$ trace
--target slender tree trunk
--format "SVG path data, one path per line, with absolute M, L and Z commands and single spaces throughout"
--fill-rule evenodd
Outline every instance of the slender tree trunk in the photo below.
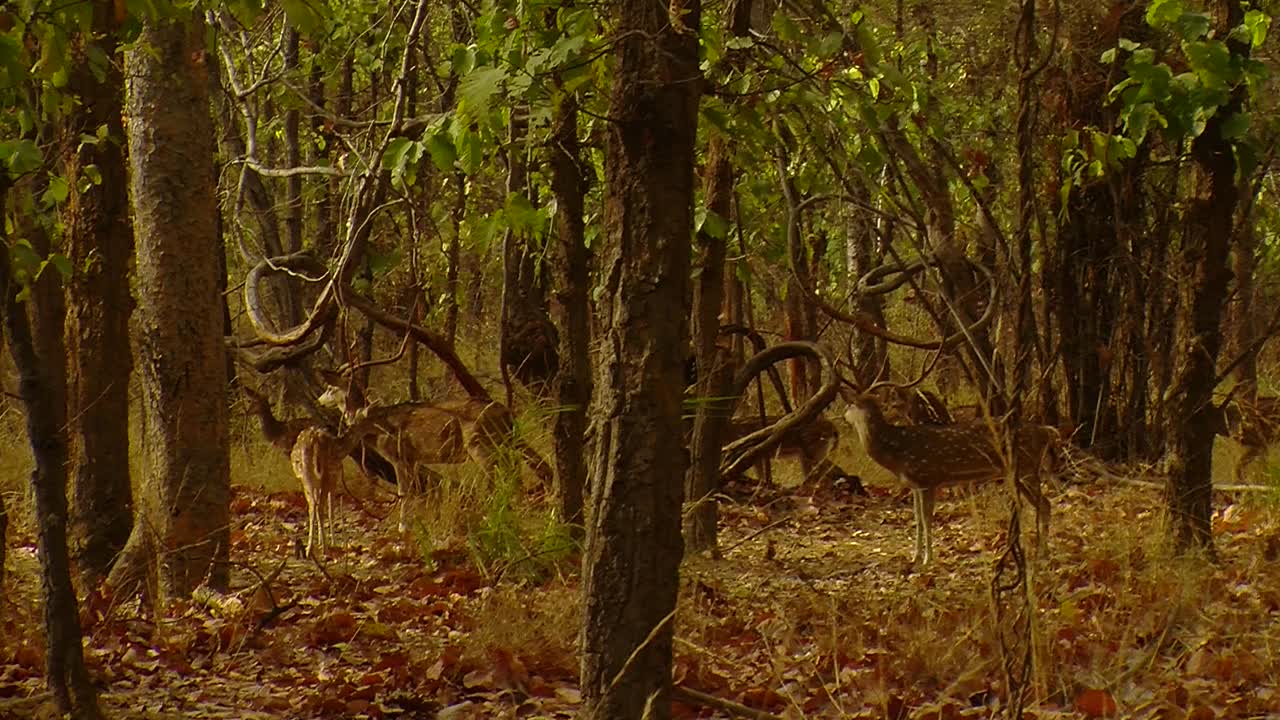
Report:
M 456 346 L 458 329 L 460 283 L 459 278 L 461 258 L 461 239 L 462 224 L 466 214 L 467 201 L 466 190 L 466 176 L 458 171 L 454 176 L 454 200 L 450 213 L 450 219 L 452 234 L 448 248 L 445 287 L 445 336 L 451 345 Z
M 594 405 L 597 424 L 592 492 L 584 558 L 581 681 L 583 701 L 580 717 L 601 720 L 670 718 L 673 621 L 682 549 L 680 530 L 681 480 L 687 467 L 681 420 L 682 382 L 686 348 L 692 220 L 694 146 L 700 83 L 697 54 L 700 0 L 690 0 L 674 10 L 645 0 L 619 0 L 613 87 L 608 115 L 611 120 L 606 146 L 605 237 L 601 268 L 605 282 L 602 306 L 604 331 L 597 368 Z
M 1218 422 L 1213 404 L 1217 359 L 1223 336 L 1221 322 L 1230 278 L 1229 253 L 1240 192 L 1235 178 L 1236 162 L 1231 142 L 1223 136 L 1224 126 L 1243 106 L 1244 88 L 1235 89 L 1231 100 L 1208 120 L 1203 133 L 1191 144 L 1196 170 L 1194 189 L 1185 221 L 1182 250 L 1178 338 L 1173 383 L 1167 394 L 1174 410 L 1167 415 L 1170 423 L 1166 467 L 1169 476 L 1167 504 L 1175 546 L 1181 550 L 1200 548 L 1213 552 L 1211 525 L 1212 503 L 1212 448 Z M 1217 0 L 1210 4 L 1222 21 L 1219 27 L 1234 28 L 1242 19 L 1240 4 L 1227 0 Z M 1234 56 L 1246 56 L 1248 47 L 1230 38 L 1226 43 Z
M 718 342 L 722 316 L 725 312 L 726 261 L 728 240 L 727 223 L 732 214 L 735 179 L 730 138 L 714 131 L 708 143 L 704 188 L 706 208 L 726 223 L 725 234 L 714 234 L 704 230 L 698 236 L 701 269 L 694 287 L 693 304 L 693 340 L 698 372 L 698 404 L 694 423 L 691 449 L 691 465 L 686 482 L 686 501 L 692 504 L 686 512 L 684 527 L 685 552 L 717 551 L 718 504 L 713 497 L 719 487 L 719 471 L 723 434 L 734 403 L 728 399 L 732 382 L 732 357 Z M 735 0 L 726 6 L 724 20 L 728 30 L 734 37 L 746 36 L 750 28 L 752 0 Z M 739 52 L 732 61 L 739 69 L 744 62 Z
M 67 123 L 65 137 L 74 138 L 106 128 L 106 137 L 94 144 L 69 143 L 63 169 L 71 187 L 65 214 L 67 253 L 74 271 L 68 286 L 67 345 L 69 405 L 69 451 L 71 486 L 71 540 L 77 568 L 90 585 L 105 576 L 117 554 L 123 549 L 132 527 L 133 502 L 129 463 L 129 381 L 133 364 L 129 337 L 129 318 L 134 305 L 128 277 L 134 249 L 128 201 L 128 186 L 122 117 L 124 90 L 122 58 L 118 56 L 109 6 L 94 5 L 93 31 L 105 40 L 102 49 L 109 62 L 101 70 L 101 81 L 87 61 L 76 64 L 70 87 L 81 103 Z M 88 166 L 95 166 L 102 181 L 80 193 L 78 181 Z
M 557 351 L 558 337 L 549 315 L 545 273 L 537 260 L 529 233 L 508 230 L 504 237 L 503 247 L 504 273 L 501 338 L 501 361 L 507 370 L 539 396 L 545 396 L 549 389 L 548 383 L 556 374 L 559 360 Z M 520 196 L 532 202 L 527 189 L 526 122 L 513 119 L 509 125 L 507 197 Z
M 846 255 L 851 283 L 855 283 L 876 265 L 876 226 L 867 213 L 854 209 L 847 220 Z M 886 341 L 867 334 L 860 334 L 854 341 L 851 359 L 857 379 L 863 387 L 883 377 L 889 377 L 890 361 Z M 883 327 L 885 323 L 882 295 L 857 295 L 853 301 L 853 309 L 866 314 Z M 863 203 L 870 205 L 874 201 L 865 183 L 855 181 L 848 184 L 850 192 Z
M 302 176 L 294 175 L 285 179 L 285 209 L 284 213 L 285 235 L 285 249 L 288 254 L 302 250 L 303 221 L 302 197 Z M 284 112 L 284 127 L 285 161 L 286 167 L 298 167 L 301 163 L 301 153 L 299 135 L 301 113 L 295 106 Z M 300 40 L 297 30 L 291 26 L 285 30 L 283 61 L 283 68 L 287 75 L 295 75 L 299 62 Z
M 140 363 L 147 438 L 147 471 L 135 531 L 108 579 L 113 587 L 129 587 L 150 565 L 156 567 L 156 599 L 162 607 L 168 600 L 186 597 L 201 583 L 223 590 L 228 582 L 229 510 L 229 438 L 218 269 L 213 134 L 210 117 L 203 22 L 196 14 L 184 19 L 150 23 L 142 30 L 138 48 L 127 55 L 130 81 L 128 100 L 132 193 L 137 229 L 138 318 Z
M 19 376 L 19 393 L 25 406 L 28 434 L 36 466 L 31 477 L 37 522 L 38 553 L 42 570 L 42 584 L 46 641 L 46 679 L 60 711 L 76 719 L 94 720 L 101 717 L 96 694 L 84 663 L 81 630 L 75 592 L 71 581 L 66 530 L 68 511 L 65 489 L 67 482 L 67 449 L 64 431 L 66 420 L 65 398 L 55 388 L 66 380 L 51 375 L 65 368 L 62 358 L 40 357 L 26 312 L 17 299 L 18 288 L 13 285 L 9 256 L 12 241 L 7 238 L 0 252 L 0 313 L 3 317 L 4 334 Z M 9 187 L 7 177 L 0 180 L 0 215 L 3 215 Z M 44 331 L 60 332 L 60 325 L 56 328 L 45 327 Z
M 590 333 L 589 259 L 584 230 L 585 181 L 582 175 L 576 99 L 567 94 L 561 100 L 553 126 L 550 156 L 552 190 L 557 204 L 558 241 L 554 246 L 551 266 L 554 277 L 551 308 L 558 326 L 560 363 L 554 382 L 553 393 L 559 408 L 553 430 L 559 510 L 563 522 L 577 524 L 582 522 L 583 492 L 586 483 L 585 448 L 587 408 L 593 393 L 589 351 Z

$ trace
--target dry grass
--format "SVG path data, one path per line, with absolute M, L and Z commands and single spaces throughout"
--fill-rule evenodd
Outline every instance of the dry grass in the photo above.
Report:
M 683 652 L 680 664 L 695 686 L 727 687 L 744 697 L 759 696 L 761 687 L 780 694 L 773 709 L 788 707 L 800 717 L 835 717 L 870 704 L 884 708 L 895 698 L 914 708 L 949 697 L 967 708 L 969 698 L 1002 684 L 989 585 L 992 560 L 1002 545 L 1007 514 L 1001 487 L 983 488 L 960 500 L 949 494 L 938 504 L 935 565 L 927 571 L 911 572 L 911 506 L 882 471 L 850 456 L 845 466 L 861 474 L 873 497 L 808 505 L 777 513 L 755 507 L 725 507 L 723 545 L 732 549 L 723 561 L 687 564 L 680 622 Z M 1173 684 L 1205 702 L 1221 702 L 1237 683 L 1280 688 L 1280 629 L 1270 615 L 1280 607 L 1280 577 L 1266 570 L 1280 547 L 1280 528 L 1272 505 L 1260 496 L 1218 496 L 1215 525 L 1220 563 L 1172 557 L 1164 540 L 1160 489 L 1130 485 L 1078 485 L 1052 491 L 1055 517 L 1047 556 L 1033 559 L 1035 596 L 1036 698 L 1047 706 L 1069 706 L 1084 688 L 1108 688 L 1127 712 L 1159 705 Z M 784 523 L 739 545 L 738 541 L 781 519 Z
M 868 499 L 816 500 L 769 490 L 754 504 L 724 506 L 721 561 L 691 560 L 684 566 L 677 629 L 677 677 L 690 686 L 803 717 L 867 717 L 867 707 L 888 708 L 900 700 L 912 708 L 950 698 L 962 703 L 1002 684 L 989 589 L 991 561 L 1003 544 L 1006 504 L 1000 487 L 982 488 L 963 496 L 948 491 L 938 504 L 935 567 L 919 573 L 907 567 L 912 548 L 910 501 L 895 482 L 863 456 L 848 432 L 835 459 L 862 478 L 873 494 Z M 1126 715 L 1140 715 L 1163 702 L 1175 687 L 1194 703 L 1219 704 L 1237 687 L 1280 688 L 1280 627 L 1271 620 L 1280 607 L 1280 577 L 1273 571 L 1280 540 L 1273 500 L 1264 494 L 1217 494 L 1215 526 L 1219 563 L 1170 556 L 1164 538 L 1160 489 L 1126 484 L 1083 484 L 1049 488 L 1055 511 L 1048 556 L 1034 558 L 1036 694 L 1040 707 L 1069 706 L 1082 688 L 1108 688 Z M 442 548 L 482 558 L 473 542 L 481 529 L 519 539 L 505 557 L 482 559 L 489 583 L 459 606 L 466 632 L 421 639 L 420 652 L 439 653 L 453 645 L 469 667 L 518 662 L 546 676 L 572 677 L 579 615 L 577 581 L 568 573 L 531 583 L 512 569 L 539 552 L 538 528 L 546 517 L 511 495 L 507 505 L 469 463 L 443 470 L 445 483 L 420 504 L 407 563 L 428 565 Z M 348 463 L 337 537 L 348 547 L 330 562 L 333 575 L 383 573 L 406 553 L 387 549 L 395 532 L 393 495 L 384 484 L 367 481 Z M 241 487 L 284 493 L 275 514 L 254 514 L 285 537 L 306 528 L 288 458 L 259 438 L 251 418 L 237 417 L 232 478 Z M 0 480 L 20 534 L 29 538 L 29 505 L 23 501 L 30 465 L 19 415 L 0 416 L 17 431 L 0 434 Z M 546 416 L 528 413 L 518 425 L 546 453 Z M 1228 483 L 1235 443 L 1220 440 L 1214 457 L 1220 480 Z M 785 486 L 798 481 L 795 462 L 776 463 L 774 476 Z M 12 559 L 15 575 L 34 573 L 34 555 L 20 551 Z M 307 589 L 316 571 L 300 564 L 290 587 Z M 262 552 L 287 553 L 284 541 L 260 542 Z

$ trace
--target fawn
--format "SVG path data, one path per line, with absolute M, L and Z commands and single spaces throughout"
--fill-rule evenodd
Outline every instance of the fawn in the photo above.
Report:
M 308 529 L 305 553 L 310 558 L 323 557 L 332 539 L 332 497 L 337 481 L 341 478 L 343 460 L 358 442 L 359 438 L 353 435 L 338 437 L 320 426 L 303 428 L 298 434 L 291 451 L 291 460 L 294 471 L 301 483 L 308 510 Z M 314 554 L 318 549 L 319 555 Z

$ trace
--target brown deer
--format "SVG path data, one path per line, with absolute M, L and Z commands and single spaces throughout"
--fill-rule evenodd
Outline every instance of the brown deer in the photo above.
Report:
M 886 421 L 877 400 L 868 393 L 852 396 L 844 417 L 856 430 L 869 456 L 912 489 L 915 526 L 915 554 L 912 562 L 927 565 L 932 562 L 932 519 L 937 490 L 945 486 L 996 479 L 1005 476 L 1005 454 L 998 449 L 993 429 L 985 423 L 894 425 Z M 1027 424 L 1017 428 L 1011 439 L 1016 484 L 1020 494 L 1030 500 L 1036 509 L 1038 538 L 1042 546 L 1047 538 L 1050 508 L 1040 489 L 1040 476 L 1045 454 L 1060 440 L 1057 431 L 1051 427 Z
M 332 540 L 332 496 L 338 480 L 341 476 L 343 460 L 360 439 L 357 435 L 349 435 L 341 438 L 318 426 L 302 428 L 296 436 L 291 452 L 291 460 L 294 471 L 301 483 L 308 510 L 308 527 L 305 551 L 307 557 L 314 559 L 322 558 Z M 318 546 L 319 556 L 315 554 Z
M 1241 483 L 1248 466 L 1263 456 L 1265 452 L 1280 436 L 1280 396 L 1258 396 L 1253 401 L 1237 397 L 1221 406 L 1221 423 L 1217 429 L 1217 434 L 1233 439 L 1245 449 L 1234 464 L 1234 482 Z
M 421 466 L 433 464 L 462 464 L 469 458 L 475 460 L 487 473 L 492 471 L 498 448 L 509 442 L 521 454 L 546 488 L 552 483 L 552 471 L 544 459 L 524 441 L 513 437 L 513 419 L 506 407 L 500 403 L 478 399 L 448 400 L 436 403 L 404 403 L 387 406 L 372 405 L 356 406 L 347 391 L 335 386 L 329 386 L 318 402 L 342 410 L 352 432 L 373 441 L 376 449 L 392 462 L 401 494 L 400 530 L 407 529 L 406 504 L 418 489 L 418 471 Z
M 299 435 L 306 428 L 327 428 L 324 424 L 315 419 L 308 417 L 283 420 L 277 417 L 270 403 L 261 393 L 245 384 L 241 384 L 241 388 L 249 400 L 254 413 L 257 417 L 264 437 L 270 443 L 290 456 Z M 379 478 L 388 482 L 396 482 L 394 470 L 383 456 L 364 442 L 352 443 L 349 455 L 362 469 L 368 476 Z

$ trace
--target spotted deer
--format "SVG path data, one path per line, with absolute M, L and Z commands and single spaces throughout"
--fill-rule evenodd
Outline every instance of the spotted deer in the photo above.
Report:
M 472 458 L 487 473 L 491 473 L 500 447 L 508 443 L 519 452 L 544 486 L 549 487 L 552 481 L 552 471 L 546 462 L 531 446 L 513 435 L 513 418 L 502 403 L 477 399 L 456 399 L 433 403 L 403 403 L 386 406 L 375 405 L 357 406 L 346 391 L 336 386 L 329 386 L 319 400 L 320 404 L 340 408 L 347 423 L 364 437 L 373 441 L 376 449 L 390 460 L 394 468 L 401 497 L 399 523 L 402 532 L 407 529 L 406 503 L 419 492 L 418 470 L 427 464 L 461 464 Z
M 358 433 L 351 433 L 340 437 L 319 426 L 301 428 L 295 439 L 290 453 L 292 466 L 301 483 L 308 510 L 308 527 L 305 551 L 306 556 L 313 559 L 322 558 L 332 541 L 332 498 L 337 482 L 341 478 L 343 459 L 362 441 Z
M 886 420 L 877 400 L 870 393 L 852 396 L 844 418 L 856 430 L 868 455 L 877 463 L 893 474 L 912 490 L 915 528 L 915 553 L 913 562 L 928 566 L 932 561 L 932 522 L 937 490 L 941 487 L 997 479 L 1006 475 L 1005 453 L 999 450 L 991 427 L 983 423 L 893 425 Z M 1020 493 L 1036 507 L 1038 540 L 1042 546 L 1047 538 L 1050 508 L 1040 489 L 1040 478 L 1046 453 L 1058 442 L 1058 432 L 1051 427 L 1028 424 L 1016 428 L 1011 439 L 1016 484 Z
M 1257 396 L 1253 401 L 1238 396 L 1221 407 L 1221 422 L 1217 429 L 1217 434 L 1233 439 L 1243 447 L 1243 452 L 1236 461 L 1233 472 L 1236 483 L 1242 483 L 1247 467 L 1263 456 L 1268 448 L 1280 437 L 1280 396 Z

